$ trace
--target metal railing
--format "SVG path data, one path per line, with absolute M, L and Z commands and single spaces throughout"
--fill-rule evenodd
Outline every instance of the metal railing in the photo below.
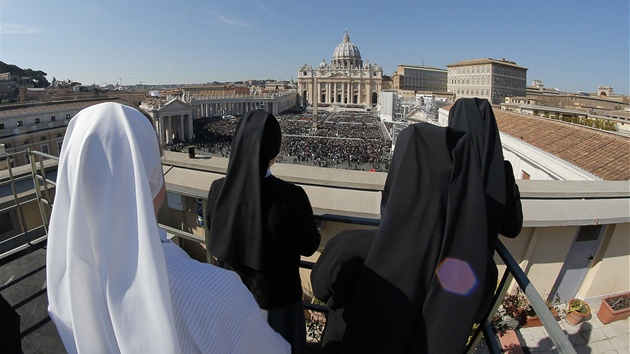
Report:
M 12 204 L 0 209 L 0 214 L 10 214 L 15 213 L 15 219 L 17 223 L 17 231 L 11 236 L 0 242 L 0 259 L 4 258 L 46 240 L 47 234 L 48 217 L 50 210 L 46 213 L 42 208 L 50 202 L 51 198 L 49 186 L 54 185 L 54 181 L 46 179 L 45 172 L 44 160 L 49 158 L 57 161 L 57 157 L 28 149 L 27 151 L 23 151 L 11 153 L 4 153 L 0 158 L 4 158 L 6 166 L 7 176 L 0 181 L 0 188 L 9 186 Z M 24 211 L 24 206 L 32 203 L 37 203 L 42 221 L 41 225 L 29 228 L 27 224 Z M 26 152 L 29 156 L 31 168 L 29 172 L 15 174 L 13 163 L 16 156 L 25 154 Z M 31 180 L 34 187 L 28 187 L 29 191 L 35 190 L 35 198 L 31 192 L 26 193 L 20 192 L 19 183 Z
M 499 241 L 495 250 L 506 266 L 506 270 L 502 276 L 494 296 L 494 305 L 488 313 L 484 322 L 479 325 L 473 334 L 466 349 L 468 353 L 473 352 L 481 339 L 482 334 L 490 353 L 501 353 L 502 351 L 491 324 L 493 318 L 506 293 L 508 287 L 513 278 L 517 282 L 540 319 L 558 353 L 563 353 L 571 354 L 576 353 L 567 336 L 560 327 L 550 310 L 526 275 L 504 245 Z M 43 236 L 33 239 L 25 237 L 23 244 L 6 253 L 0 252 L 0 260 L 4 257 L 47 239 L 49 217 L 53 205 L 51 195 L 51 188 L 55 185 L 54 181 L 46 178 L 44 159 L 51 159 L 58 160 L 58 157 L 53 156 L 29 149 L 27 152 L 30 157 L 31 173 L 26 175 L 14 176 L 12 171 L 11 160 L 13 156 L 24 152 L 5 154 L 9 175 L 9 179 L 0 181 L 0 186 L 11 185 L 12 192 L 15 205 L 0 210 L 0 213 L 15 210 L 18 216 L 21 233 L 14 238 L 24 237 L 31 231 L 26 229 L 22 207 L 25 203 L 38 202 L 44 232 Z M 378 226 L 381 220 L 374 218 L 364 218 L 333 214 L 320 214 L 315 216 L 319 221 L 372 226 Z M 159 223 L 167 232 L 181 238 L 196 242 L 205 243 L 205 238 L 187 231 Z M 15 182 L 32 179 L 35 192 L 35 198 L 26 197 L 23 201 L 18 196 Z M 167 185 L 167 191 L 206 202 L 207 196 Z M 305 303 L 306 309 L 327 314 L 329 310 L 327 306 Z M 314 262 L 302 261 L 301 268 L 312 269 Z M 206 216 L 205 203 L 203 203 L 203 213 L 204 221 Z

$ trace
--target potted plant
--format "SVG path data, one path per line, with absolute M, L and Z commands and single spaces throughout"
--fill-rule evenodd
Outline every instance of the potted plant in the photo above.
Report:
M 542 323 L 537 314 L 530 304 L 526 309 L 526 321 L 523 327 L 533 327 L 542 326 Z M 557 308 L 552 304 L 547 301 L 545 303 L 555 319 L 560 321 L 560 317 Z
M 602 303 L 598 312 L 598 318 L 605 324 L 615 321 L 627 318 L 630 316 L 630 292 L 608 297 L 602 299 Z
M 501 304 L 503 309 L 507 315 L 519 322 L 521 326 L 525 324 L 527 317 L 527 309 L 530 305 L 527 299 L 523 293 L 520 288 L 516 288 L 512 294 L 506 294 Z
M 590 319 L 591 311 L 589 305 L 584 301 L 580 299 L 574 298 L 569 301 L 566 316 L 566 320 L 569 324 L 573 325 L 577 325 L 584 321 Z
M 505 296 L 501 304 L 501 307 L 506 315 L 517 321 L 519 326 L 530 327 L 542 326 L 540 319 L 520 288 L 516 288 L 514 292 Z M 549 302 L 546 302 L 550 312 L 551 312 L 556 320 L 560 320 L 557 307 Z M 555 302 L 559 303 L 559 298 L 556 298 Z

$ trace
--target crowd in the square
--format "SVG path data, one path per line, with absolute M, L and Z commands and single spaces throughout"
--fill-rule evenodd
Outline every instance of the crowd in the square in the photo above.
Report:
M 277 116 L 283 134 L 281 150 L 277 161 L 312 165 L 323 167 L 358 170 L 387 171 L 391 152 L 391 141 L 381 122 L 369 112 L 323 112 L 316 116 L 309 113 L 285 113 Z M 195 124 L 195 138 L 193 142 L 198 151 L 226 158 L 230 156 L 230 146 L 239 118 L 223 119 L 204 119 L 200 124 Z M 184 151 L 187 144 L 176 142 L 166 148 L 175 151 Z

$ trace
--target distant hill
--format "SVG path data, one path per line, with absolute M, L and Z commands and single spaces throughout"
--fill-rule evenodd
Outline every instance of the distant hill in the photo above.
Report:
M 47 73 L 40 70 L 24 69 L 12 64 L 7 64 L 1 61 L 0 62 L 0 73 L 5 73 L 9 72 L 13 75 L 17 75 L 19 77 L 27 77 L 31 78 L 35 87 L 42 88 L 47 88 L 50 84 L 46 78 Z

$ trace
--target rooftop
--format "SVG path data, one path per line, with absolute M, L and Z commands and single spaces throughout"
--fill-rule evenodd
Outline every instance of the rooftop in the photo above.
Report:
M 12 104 L 6 104 L 0 105 L 0 117 L 12 117 L 40 112 L 50 112 L 54 110 L 81 109 L 94 105 L 95 103 L 109 101 L 120 101 L 120 98 L 113 98 L 108 97 L 104 98 L 95 98 L 74 100 L 45 102 L 35 102 Z
M 500 131 L 556 156 L 601 178 L 608 181 L 630 181 L 630 138 L 612 133 L 575 124 L 496 109 L 494 109 L 497 122 Z
M 527 68 L 517 65 L 515 62 L 506 60 L 505 58 L 500 59 L 486 58 L 482 58 L 480 59 L 464 60 L 452 64 L 448 64 L 447 67 L 467 66 L 471 65 L 492 64 L 497 64 L 515 67 L 527 70 Z

